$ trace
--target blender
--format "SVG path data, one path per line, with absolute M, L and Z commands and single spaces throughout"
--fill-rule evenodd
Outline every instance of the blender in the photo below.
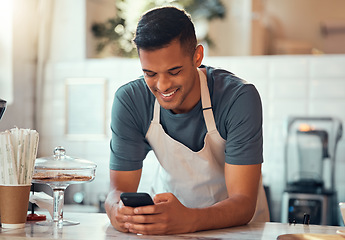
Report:
M 281 221 L 285 223 L 289 222 L 304 223 L 306 215 L 310 224 L 325 225 L 337 225 L 337 194 L 335 188 L 335 165 L 336 147 L 342 135 L 342 122 L 338 119 L 330 117 L 290 117 L 287 123 L 287 133 L 285 141 L 285 151 L 284 155 L 285 165 L 285 187 L 282 199 L 282 210 Z

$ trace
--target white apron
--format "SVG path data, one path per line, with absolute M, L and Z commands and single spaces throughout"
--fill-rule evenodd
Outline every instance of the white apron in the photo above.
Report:
M 200 208 L 210 206 L 228 197 L 224 174 L 225 154 L 224 155 L 226 141 L 222 138 L 217 130 L 213 114 L 207 82 L 206 76 L 202 71 L 198 69 L 201 88 L 201 98 L 205 122 L 207 129 L 207 133 L 204 140 L 204 146 L 199 152 L 194 152 L 184 145 L 167 135 L 160 123 L 160 106 L 157 100 L 155 102 L 153 119 L 146 135 L 146 138 L 150 144 L 160 164 L 157 168 L 156 174 L 153 179 L 151 192 L 153 195 L 159 193 L 170 192 L 174 194 L 184 206 L 191 208 Z M 268 207 L 264 190 L 260 179 L 258 199 L 256 210 L 252 221 L 269 221 Z

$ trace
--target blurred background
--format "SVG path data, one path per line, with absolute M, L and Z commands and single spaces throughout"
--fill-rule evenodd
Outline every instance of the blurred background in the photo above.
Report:
M 282 206 L 283 196 L 287 184 L 285 176 L 287 170 L 285 150 L 288 133 L 287 124 L 291 117 L 323 117 L 337 119 L 342 124 L 345 119 L 345 1 L 341 0 L 198 0 L 151 0 L 145 1 L 123 0 L 0 0 L 0 98 L 7 100 L 7 108 L 0 122 L 0 131 L 16 127 L 36 129 L 40 135 L 38 157 L 51 156 L 55 147 L 64 145 L 67 155 L 84 158 L 97 163 L 96 179 L 91 183 L 71 186 L 66 190 L 66 211 L 103 211 L 103 203 L 109 187 L 109 170 L 110 112 L 114 93 L 119 86 L 141 75 L 140 65 L 131 41 L 137 20 L 143 12 L 152 7 L 173 4 L 189 11 L 195 24 L 199 42 L 205 46 L 206 52 L 204 64 L 227 69 L 256 86 L 262 98 L 264 118 L 264 149 L 263 180 L 267 190 L 272 221 L 281 222 L 290 205 Z M 336 209 L 335 202 L 345 201 L 345 141 L 341 136 L 335 150 L 329 154 L 334 164 L 333 171 L 324 170 L 334 177 L 335 200 L 329 208 Z M 149 154 L 145 162 L 143 179 L 139 187 L 144 190 L 149 181 L 150 173 L 147 166 L 154 160 L 154 154 Z M 337 214 L 332 214 L 332 224 L 342 224 Z M 311 209 L 314 200 L 303 207 Z M 336 138 L 330 132 L 329 139 Z M 322 214 L 330 215 L 330 211 Z

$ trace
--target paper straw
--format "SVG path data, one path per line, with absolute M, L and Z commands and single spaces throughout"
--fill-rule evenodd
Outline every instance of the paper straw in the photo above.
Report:
M 35 166 L 35 162 L 38 150 L 39 139 L 39 135 L 37 131 L 35 131 L 35 139 L 33 152 L 31 168 L 31 177 L 30 182 L 32 181 L 32 177 L 34 170 Z
M 22 158 L 23 146 L 22 131 L 17 128 L 14 128 L 10 130 L 11 134 L 11 140 L 13 148 L 15 160 L 16 160 L 17 168 L 17 173 L 18 183 L 21 184 L 23 183 L 23 180 L 21 179 L 24 172 L 24 169 L 25 167 L 21 161 Z
M 28 162 L 27 169 L 26 167 L 27 172 L 26 176 L 27 176 L 25 184 L 26 183 L 31 183 L 33 171 L 34 169 L 34 164 L 37 153 L 38 141 L 38 136 L 36 131 L 32 130 L 30 131 L 29 140 L 30 138 L 29 145 L 30 145 L 29 148 L 27 162 Z
M 0 166 L 2 166 L 0 170 L 0 184 L 5 184 L 5 153 L 5 140 L 4 133 L 1 133 L 0 136 Z
M 34 156 L 35 146 L 35 133 L 34 131 L 30 131 L 30 146 L 29 151 L 30 149 L 28 156 L 29 154 L 27 172 L 27 176 L 26 183 L 31 182 L 33 166 L 34 159 L 33 154 Z
M 18 184 L 18 178 L 17 167 L 15 158 L 12 143 L 11 145 L 10 135 L 8 135 L 7 138 L 7 145 L 9 150 L 8 151 L 8 155 L 9 171 L 11 175 L 11 180 L 13 184 Z
M 18 177 L 18 181 L 21 185 L 23 182 L 22 176 L 24 175 L 25 167 L 23 163 L 22 162 L 22 156 L 23 148 L 23 144 L 21 143 L 22 144 L 18 144 L 17 155 L 18 172 L 19 176 Z
M 15 162 L 14 156 L 13 149 L 10 138 L 10 132 L 6 132 L 5 137 L 5 177 L 7 174 L 7 182 L 4 183 L 8 184 L 18 184 L 17 172 L 16 170 L 17 168 Z
M 18 141 L 18 132 L 17 134 L 18 129 L 16 127 L 15 129 L 11 129 L 10 131 L 10 135 L 11 143 L 17 143 Z M 14 154 L 15 156 L 15 152 L 16 154 L 18 150 L 18 144 L 12 144 Z M 17 173 L 19 173 L 19 168 L 20 168 L 18 160 L 16 156 L 15 157 L 14 155 L 16 163 L 17 169 Z
M 22 160 L 24 162 L 25 166 L 25 170 L 23 180 L 23 182 L 26 182 L 29 177 L 28 176 L 28 170 L 30 159 L 29 152 L 30 154 L 30 134 L 26 129 L 24 130 L 23 128 L 25 142 L 24 140 L 25 151 Z
M 17 156 L 19 164 L 20 165 L 22 169 L 19 176 L 19 180 L 18 181 L 22 184 L 24 183 L 25 177 L 26 165 L 25 161 L 26 143 L 27 142 L 26 137 L 25 131 L 22 129 L 20 129 L 19 132 L 19 141 L 17 144 L 21 145 L 20 150 L 21 151 L 16 154 L 19 156 Z

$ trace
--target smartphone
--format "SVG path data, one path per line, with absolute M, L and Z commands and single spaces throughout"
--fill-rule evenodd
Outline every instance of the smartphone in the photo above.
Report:
M 120 195 L 120 198 L 125 206 L 136 207 L 151 205 L 154 205 L 154 203 L 151 197 L 148 193 L 132 192 L 125 192 Z

